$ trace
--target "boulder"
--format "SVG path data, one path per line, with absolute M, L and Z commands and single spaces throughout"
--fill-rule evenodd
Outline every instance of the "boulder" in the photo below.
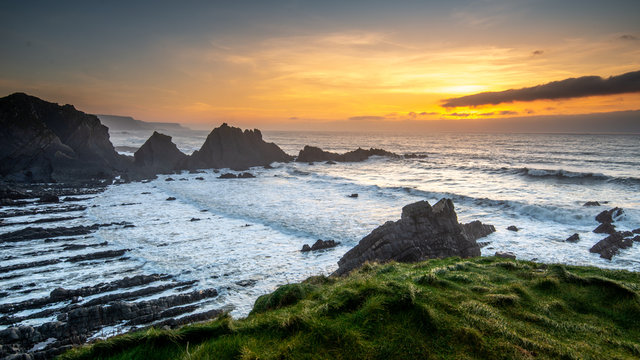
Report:
M 134 163 L 138 171 L 147 171 L 154 174 L 172 172 L 181 169 L 185 167 L 188 156 L 181 152 L 173 142 L 171 137 L 154 131 L 152 135 L 134 154 Z
M 341 243 L 333 240 L 324 240 L 318 239 L 312 246 L 306 245 L 308 244 L 303 245 L 301 251 L 304 252 L 320 250 L 335 247 Z
M 493 255 L 496 257 L 511 259 L 515 260 L 516 259 L 516 255 L 512 252 L 506 252 L 498 251 Z
M 101 124 L 97 117 L 77 110 L 71 105 L 60 106 L 23 93 L 16 93 L 0 99 L 0 176 L 12 181 L 36 181 L 40 182 L 88 180 L 95 178 L 111 178 L 119 170 L 126 168 L 130 163 L 126 156 L 118 155 L 110 141 L 107 127 Z
M 432 207 L 427 201 L 421 201 L 407 205 L 402 210 L 401 219 L 395 222 L 389 221 L 374 230 L 343 256 L 338 262 L 339 267 L 334 274 L 339 276 L 347 273 L 368 261 L 386 262 L 390 261 L 413 262 L 434 258 L 441 258 L 453 256 L 467 257 L 480 256 L 480 249 L 475 237 L 494 231 L 493 227 L 476 224 L 463 225 L 458 222 L 453 203 L 450 199 L 442 199 Z
M 283 151 L 274 143 L 268 143 L 263 140 L 260 130 L 256 129 L 243 131 L 239 128 L 231 127 L 224 123 L 220 127 L 213 129 L 200 149 L 194 152 L 191 156 L 188 162 L 190 168 L 230 168 L 236 170 L 244 170 L 254 166 L 265 166 L 275 162 L 286 162 L 290 161 L 294 158 Z
M 341 154 L 325 151 L 317 147 L 307 145 L 300 151 L 296 160 L 298 162 L 307 162 L 309 163 L 325 161 L 326 163 L 345 162 L 358 162 L 366 160 L 371 156 L 378 156 L 399 157 L 398 155 L 382 149 L 371 148 L 367 150 L 361 148 Z
M 348 197 L 353 198 L 357 198 L 360 196 L 356 193 L 351 193 L 353 194 L 348 195 Z
M 516 226 L 512 225 L 508 227 L 507 226 L 507 230 L 511 231 L 518 232 L 519 230 Z
M 217 177 L 220 179 L 233 179 L 237 178 L 237 175 L 232 173 L 224 173 Z

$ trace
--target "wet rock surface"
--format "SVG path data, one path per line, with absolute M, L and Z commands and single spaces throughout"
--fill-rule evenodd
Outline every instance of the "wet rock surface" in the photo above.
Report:
M 395 222 L 390 221 L 374 230 L 343 256 L 338 262 L 339 267 L 333 275 L 343 275 L 360 266 L 367 261 L 384 262 L 392 261 L 407 262 L 414 262 L 432 258 L 441 258 L 453 256 L 467 257 L 480 256 L 480 248 L 474 237 L 495 231 L 491 225 L 480 226 L 476 224 L 464 226 L 458 222 L 453 203 L 450 199 L 442 199 L 432 207 L 427 201 L 420 201 L 403 207 L 401 219 Z
M 636 240 L 633 238 L 635 230 L 631 231 L 617 231 L 616 226 L 612 224 L 618 218 L 625 214 L 622 208 L 615 207 L 611 209 L 603 211 L 596 216 L 595 220 L 601 224 L 593 230 L 594 233 L 603 234 L 608 234 L 608 236 L 601 240 L 591 247 L 589 251 L 592 253 L 598 253 L 603 259 L 611 260 L 614 256 L 618 254 L 621 249 L 625 249 L 631 247 Z

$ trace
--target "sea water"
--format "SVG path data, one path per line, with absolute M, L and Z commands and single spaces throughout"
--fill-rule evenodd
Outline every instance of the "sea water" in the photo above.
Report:
M 88 224 L 130 221 L 134 228 L 104 227 L 96 233 L 96 241 L 107 241 L 112 248 L 129 248 L 127 261 L 104 266 L 104 270 L 78 270 L 62 267 L 31 277 L 39 281 L 48 277 L 39 294 L 48 294 L 54 287 L 76 288 L 95 282 L 119 278 L 124 274 L 153 273 L 171 274 L 180 280 L 197 280 L 198 288 L 216 288 L 221 295 L 202 304 L 202 309 L 225 308 L 235 317 L 247 316 L 258 296 L 273 291 L 278 285 L 301 281 L 312 275 L 328 275 L 337 269 L 337 261 L 363 237 L 385 222 L 398 220 L 403 206 L 423 199 L 432 204 L 444 197 L 453 199 L 461 223 L 477 220 L 496 226 L 496 232 L 479 241 L 490 243 L 481 249 L 484 256 L 492 255 L 497 251 L 511 251 L 520 259 L 640 271 L 640 243 L 623 250 L 609 262 L 588 250 L 606 235 L 591 232 L 598 224 L 594 218 L 601 211 L 615 207 L 624 208 L 624 215 L 614 222 L 619 230 L 640 229 L 640 135 L 478 134 L 439 133 L 422 135 L 313 132 L 263 132 L 264 140 L 277 143 L 287 154 L 296 155 L 306 144 L 337 152 L 374 147 L 402 154 L 424 155 L 420 158 L 374 157 L 359 163 L 274 163 L 272 169 L 250 168 L 256 179 L 220 179 L 212 169 L 200 174 L 161 175 L 154 181 L 114 185 L 86 203 L 88 207 L 86 218 L 75 221 Z M 195 132 L 173 137 L 180 150 L 190 153 L 201 146 L 207 133 Z M 146 135 L 115 132 L 112 136 L 113 145 L 136 147 L 142 144 Z M 339 247 L 316 252 L 299 252 L 304 244 L 311 244 L 318 239 L 339 241 Z M 575 232 L 581 240 L 571 244 L 564 240 Z M 582 205 L 588 201 L 599 201 L 603 206 L 587 207 Z M 510 224 L 519 227 L 519 232 L 507 231 Z M 23 299 L 13 294 L 9 302 Z M 3 233 L 17 228 L 5 227 Z M 109 273 L 110 266 L 119 267 Z

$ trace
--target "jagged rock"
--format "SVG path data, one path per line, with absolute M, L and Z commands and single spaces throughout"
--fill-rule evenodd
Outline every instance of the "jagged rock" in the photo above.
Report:
M 632 230 L 632 233 L 636 234 L 640 234 L 640 228 L 639 228 Z
M 352 249 L 345 254 L 338 262 L 339 267 L 333 275 L 342 275 L 347 273 L 368 261 L 386 262 L 390 261 L 411 262 L 419 261 L 431 258 L 441 258 L 453 256 L 470 257 L 480 255 L 480 248 L 475 238 L 471 238 L 473 228 L 490 231 L 491 228 L 474 225 L 463 226 L 458 222 L 453 203 L 450 199 L 442 199 L 432 207 L 426 200 L 403 206 L 401 219 L 395 222 L 387 222 L 373 231 L 365 237 Z
M 619 252 L 619 249 L 623 249 L 631 247 L 633 243 L 633 240 L 628 238 L 624 238 L 622 233 L 618 232 L 611 233 L 612 234 L 595 244 L 589 251 L 593 253 L 599 253 L 601 257 L 611 261 L 611 258 Z
M 317 147 L 307 145 L 300 151 L 296 160 L 298 162 L 319 162 L 323 161 L 330 162 L 358 162 L 366 160 L 371 156 L 379 156 L 398 157 L 398 155 L 385 150 L 372 148 L 367 150 L 361 148 L 342 154 L 325 151 Z
M 324 240 L 318 239 L 310 248 L 310 246 L 306 244 L 302 246 L 301 252 L 315 251 L 318 250 L 336 247 L 341 242 L 337 242 L 333 240 Z
M 126 157 L 118 154 L 109 139 L 108 128 L 102 125 L 97 117 L 77 110 L 71 105 L 60 106 L 22 93 L 16 93 L 0 99 L 0 177 L 21 182 L 36 181 L 40 182 L 63 181 L 75 181 L 94 178 L 111 178 L 116 171 L 124 169 L 129 163 Z
M 487 224 L 482 224 L 480 221 L 476 220 L 466 224 L 462 224 L 462 228 L 463 232 L 467 237 L 469 239 L 476 240 L 483 237 L 487 236 L 492 233 L 496 231 L 495 226 Z
M 171 181 L 175 181 L 173 178 L 169 177 L 165 179 L 165 181 L 170 182 Z
M 160 173 L 165 173 L 181 169 L 186 167 L 186 163 L 188 156 L 181 152 L 173 142 L 171 137 L 154 131 L 152 135 L 134 154 L 134 163 L 139 171 L 148 171 L 153 174 Z
M 601 206 L 601 204 L 597 201 L 588 201 L 584 203 L 583 206 L 589 207 L 592 206 Z
M 615 208 L 608 210 L 603 211 L 597 215 L 595 219 L 599 222 L 602 223 L 612 223 L 614 219 L 615 218 L 620 216 L 624 213 L 623 209 L 616 207 Z
M 579 234 L 575 233 L 569 237 L 564 241 L 568 242 L 578 242 L 580 239 Z
M 353 198 L 358 198 L 359 195 L 357 193 L 353 193 L 349 195 L 348 196 L 348 197 Z
M 506 252 L 498 251 L 493 255 L 496 257 L 511 259 L 515 260 L 516 259 L 516 255 L 512 252 Z
M 254 166 L 263 166 L 271 164 L 273 162 L 287 162 L 292 160 L 293 158 L 285 153 L 275 143 L 268 143 L 263 140 L 260 130 L 256 129 L 243 131 L 239 128 L 231 127 L 224 123 L 209 134 L 201 149 L 194 152 L 189 159 L 190 168 L 230 168 L 236 170 L 244 170 Z
M 518 232 L 519 230 L 516 226 L 512 225 L 508 227 L 507 226 L 507 230 L 511 231 Z
M 615 226 L 608 222 L 603 222 L 605 223 L 601 223 L 597 228 L 592 231 L 595 233 L 601 233 L 612 234 L 616 232 L 615 227 Z

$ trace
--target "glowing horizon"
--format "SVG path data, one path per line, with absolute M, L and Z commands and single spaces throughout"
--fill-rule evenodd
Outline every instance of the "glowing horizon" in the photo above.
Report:
M 640 70 L 640 22 L 633 21 L 640 9 L 638 2 L 555 9 L 550 4 L 515 4 L 490 0 L 483 6 L 461 1 L 450 5 L 409 3 L 391 8 L 383 3 L 353 5 L 276 2 L 281 6 L 254 5 L 248 11 L 222 2 L 196 9 L 163 2 L 156 10 L 142 6 L 126 10 L 115 5 L 105 10 L 77 3 L 78 28 L 66 24 L 65 8 L 47 9 L 44 3 L 33 15 L 18 4 L 1 16 L 3 35 L 0 39 L 9 55 L 0 60 L 0 96 L 22 91 L 49 101 L 72 104 L 88 113 L 123 115 L 146 121 L 178 122 L 200 128 L 225 122 L 248 126 L 262 127 L 363 120 L 388 121 L 409 120 L 422 121 L 580 114 L 640 109 L 640 93 L 634 93 L 443 108 L 442 100 L 480 93 L 532 87 L 555 81 L 586 76 L 609 77 Z M 121 24 L 108 17 L 115 14 L 124 17 Z

